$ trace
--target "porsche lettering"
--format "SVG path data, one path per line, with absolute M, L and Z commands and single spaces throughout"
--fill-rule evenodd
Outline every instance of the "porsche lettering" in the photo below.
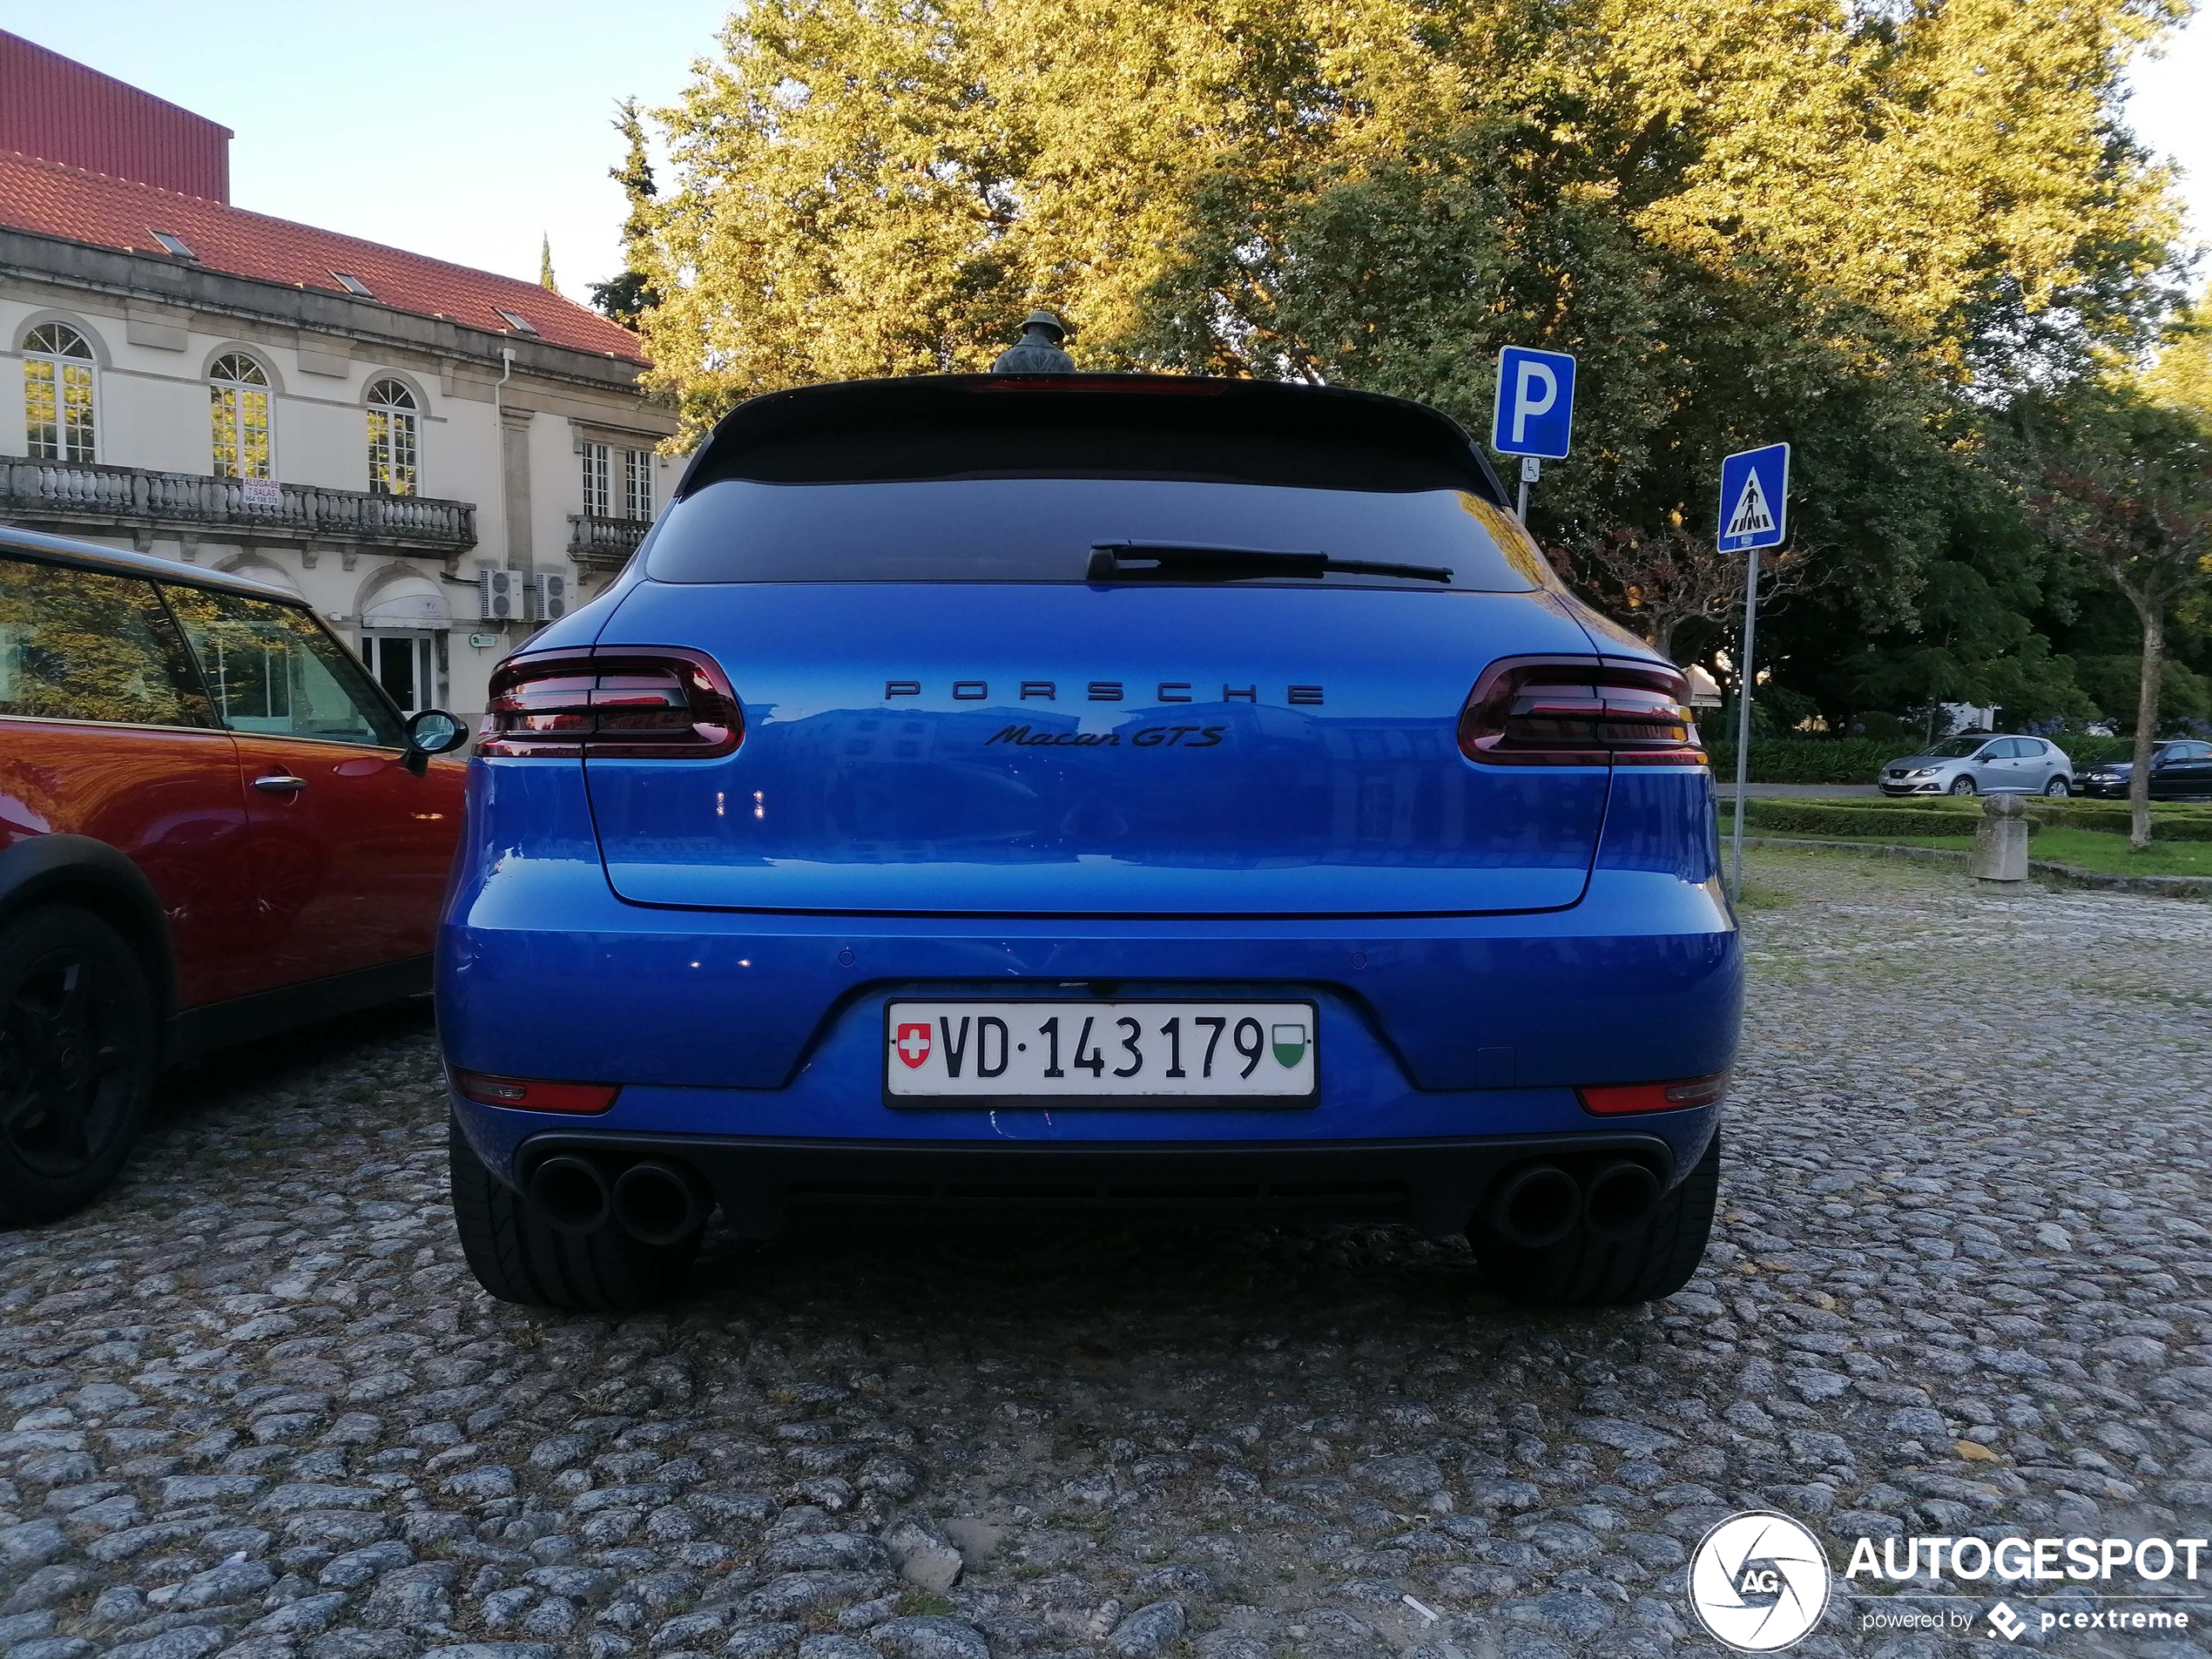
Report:
M 1144 688 L 1131 682 L 1094 680 L 1068 686 L 1068 700 L 1114 704 L 1143 698 Z M 1161 681 L 1150 687 L 1150 700 L 1163 703 L 1187 703 L 1201 700 L 1197 682 Z M 1017 682 L 1013 701 L 1061 701 L 1062 685 L 1055 680 L 1027 679 Z M 1294 684 L 1283 686 L 1280 701 L 1291 706 L 1321 706 L 1325 703 L 1325 687 L 1317 684 Z M 887 702 L 931 696 L 931 687 L 918 678 L 894 678 L 885 681 L 882 698 Z M 967 702 L 992 700 L 988 680 L 963 678 L 951 682 L 945 690 L 954 700 Z M 1222 682 L 1217 700 L 1224 704 L 1241 702 L 1257 705 L 1263 700 L 1263 688 L 1256 683 L 1239 685 Z

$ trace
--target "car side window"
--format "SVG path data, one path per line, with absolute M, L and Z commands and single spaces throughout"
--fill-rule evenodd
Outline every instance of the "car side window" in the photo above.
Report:
M 2016 752 L 2016 745 L 2010 740 L 1997 740 L 1987 745 L 1980 752 L 1979 759 L 2000 759 L 2011 758 Z
M 185 648 L 152 582 L 102 572 L 0 556 L 0 715 L 145 725 L 212 727 L 216 724 Z
M 2040 757 L 2047 752 L 2047 745 L 2040 739 L 2015 739 L 2016 751 L 2020 758 L 2033 759 Z
M 242 733 L 302 738 L 369 746 L 403 747 L 404 738 L 398 718 L 376 693 L 361 665 L 300 607 L 219 590 L 172 586 L 165 591 L 190 642 L 226 726 Z

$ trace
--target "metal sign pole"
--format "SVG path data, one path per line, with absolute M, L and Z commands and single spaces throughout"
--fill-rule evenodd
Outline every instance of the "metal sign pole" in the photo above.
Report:
M 1739 712 L 1733 844 L 1733 873 L 1730 895 L 1733 902 L 1741 903 L 1743 880 L 1743 853 L 1749 754 L 1751 731 L 1750 712 L 1753 682 L 1753 653 L 1760 551 L 1756 547 L 1747 552 L 1747 580 L 1742 660 L 1739 669 Z
M 1517 513 L 1525 527 L 1527 523 L 1530 486 L 1541 477 L 1541 461 L 1537 457 L 1527 456 L 1522 458 L 1521 464 Z

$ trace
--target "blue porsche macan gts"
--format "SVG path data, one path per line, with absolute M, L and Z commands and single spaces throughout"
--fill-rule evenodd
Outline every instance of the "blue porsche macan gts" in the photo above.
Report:
M 1458 425 L 1419 404 L 1330 388 L 1162 376 L 975 375 L 825 385 L 754 398 L 721 421 L 621 578 L 502 664 L 470 772 L 467 825 L 439 943 L 438 1015 L 451 1090 L 453 1203 L 469 1264 L 495 1296 L 573 1308 L 630 1308 L 678 1286 L 711 1218 L 758 1238 L 810 1212 L 1251 1213 L 1407 1222 L 1438 1238 L 1465 1233 L 1499 1292 L 1531 1305 L 1590 1305 L 1669 1295 L 1696 1270 L 1716 1205 L 1720 1107 L 1739 1033 L 1742 956 L 1718 869 L 1712 783 L 1676 668 L 1568 595 L 1510 511 L 1494 471 Z

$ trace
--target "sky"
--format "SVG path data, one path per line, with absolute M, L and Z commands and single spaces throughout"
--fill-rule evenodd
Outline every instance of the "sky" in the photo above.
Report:
M 535 281 L 542 235 L 550 239 L 558 286 L 571 298 L 588 301 L 588 286 L 620 270 L 619 226 L 626 206 L 607 169 L 621 162 L 624 144 L 609 125 L 617 100 L 633 95 L 648 106 L 674 101 L 698 57 L 711 55 L 731 0 L 647 0 L 637 5 L 570 0 L 380 0 L 368 7 L 302 0 L 284 6 L 226 0 L 83 0 L 73 5 L 0 0 L 0 26 L 228 126 L 233 205 Z
M 617 100 L 633 95 L 649 106 L 674 101 L 697 58 L 711 53 L 730 0 L 651 0 L 628 6 L 569 0 L 382 0 L 368 9 L 307 0 L 282 6 L 226 0 L 93 0 L 70 7 L 0 0 L 0 25 L 232 127 L 233 200 L 239 206 L 531 280 L 538 277 L 540 236 L 549 237 L 559 287 L 574 299 L 620 268 L 618 228 L 625 205 L 606 171 L 621 159 L 621 144 L 608 125 Z M 2195 240 L 2212 244 L 2212 7 L 2157 58 L 2134 69 L 2130 119 L 2149 147 L 2181 164 Z

